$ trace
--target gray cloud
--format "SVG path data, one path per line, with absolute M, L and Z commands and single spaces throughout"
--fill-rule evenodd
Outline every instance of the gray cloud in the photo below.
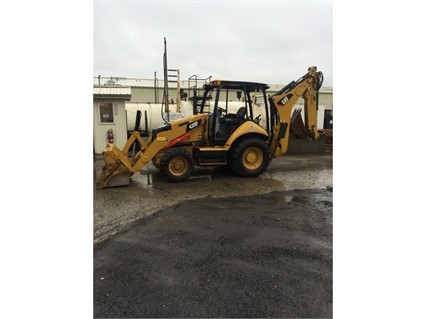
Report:
M 284 83 L 295 80 L 305 73 L 309 66 L 316 65 L 325 75 L 324 85 L 332 86 L 332 2 L 272 2 L 268 1 L 258 2 L 213 1 L 209 2 L 94 2 L 94 75 L 152 78 L 155 71 L 161 79 L 163 70 L 162 59 L 164 47 L 163 38 L 167 37 L 168 67 L 180 69 L 182 80 L 196 73 L 200 77 L 208 77 L 256 81 L 273 84 Z

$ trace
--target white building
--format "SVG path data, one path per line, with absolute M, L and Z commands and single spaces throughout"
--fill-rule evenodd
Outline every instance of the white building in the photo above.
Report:
M 108 131 L 112 129 L 112 134 L 114 142 L 121 149 L 125 144 L 127 140 L 127 120 L 125 106 L 125 101 L 130 101 L 131 95 L 131 87 L 111 86 L 105 86 L 101 87 L 93 87 L 93 116 L 94 138 L 94 154 L 101 154 L 105 146 L 108 142 Z

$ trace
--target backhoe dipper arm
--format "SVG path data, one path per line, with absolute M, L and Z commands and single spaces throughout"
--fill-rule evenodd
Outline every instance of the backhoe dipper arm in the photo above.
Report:
M 270 150 L 274 157 L 283 155 L 287 151 L 288 145 L 289 134 L 292 109 L 295 104 L 301 96 L 304 100 L 305 125 L 307 133 L 307 136 L 313 139 L 319 139 L 319 134 L 317 128 L 318 93 L 323 81 L 323 76 L 322 72 L 318 71 L 316 66 L 308 67 L 308 73 L 295 82 L 293 81 L 284 87 L 269 98 L 272 112 L 278 113 L 277 125 L 287 124 L 286 131 L 283 137 L 278 135 L 279 143 L 272 143 L 276 144 L 276 148 Z M 272 114 L 273 116 L 277 114 Z

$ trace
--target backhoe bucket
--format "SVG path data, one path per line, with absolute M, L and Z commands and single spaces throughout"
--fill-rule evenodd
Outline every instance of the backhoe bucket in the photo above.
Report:
M 129 185 L 130 181 L 130 177 L 133 175 L 125 164 L 125 159 L 120 157 L 121 151 L 117 147 L 112 144 L 108 144 L 102 154 L 103 156 L 105 165 L 102 170 L 102 175 L 97 182 L 96 187 L 97 189 L 104 188 L 123 186 Z
M 290 133 L 294 135 L 298 138 L 301 139 L 305 138 L 308 131 L 306 128 L 302 118 L 301 113 L 302 109 L 301 108 L 295 110 L 292 115 L 290 123 Z

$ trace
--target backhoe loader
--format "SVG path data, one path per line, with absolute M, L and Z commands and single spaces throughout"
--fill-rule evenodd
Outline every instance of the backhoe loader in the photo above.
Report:
M 305 118 L 303 131 L 304 139 L 313 141 L 319 138 L 317 127 L 318 92 L 323 82 L 323 74 L 313 66 L 308 68 L 308 72 L 297 81 L 293 81 L 271 96 L 267 96 L 268 85 L 262 83 L 238 81 L 212 80 L 204 85 L 203 96 L 193 96 L 193 114 L 185 119 L 177 119 L 154 129 L 147 139 L 143 139 L 138 131 L 132 133 L 122 150 L 112 143 L 107 144 L 103 152 L 104 164 L 102 175 L 96 184 L 97 188 L 104 188 L 128 185 L 133 174 L 152 161 L 155 167 L 172 182 L 183 182 L 189 178 L 195 166 L 226 166 L 236 175 L 242 177 L 256 177 L 264 173 L 272 159 L 285 154 L 288 148 L 292 108 L 301 96 L 304 100 L 304 110 Z M 129 156 L 133 143 L 139 143 L 140 149 L 134 156 Z M 239 100 L 241 107 L 234 113 L 230 105 Z

